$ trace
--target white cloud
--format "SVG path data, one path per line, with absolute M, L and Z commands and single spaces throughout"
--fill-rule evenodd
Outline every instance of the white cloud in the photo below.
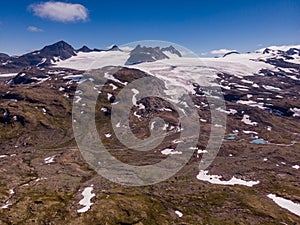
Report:
M 41 3 L 36 4 L 32 4 L 27 8 L 34 13 L 34 15 L 42 18 L 60 22 L 71 22 L 86 21 L 88 18 L 88 9 L 83 6 L 84 5 L 78 4 L 69 3 L 61 2 L 55 2 L 50 1 Z
M 33 26 L 28 26 L 27 29 L 28 31 L 33 32 L 42 32 L 43 30 L 37 27 Z
M 219 49 L 217 50 L 213 50 L 209 53 L 216 55 L 219 55 L 228 53 L 233 51 L 237 51 L 235 50 L 223 49 Z

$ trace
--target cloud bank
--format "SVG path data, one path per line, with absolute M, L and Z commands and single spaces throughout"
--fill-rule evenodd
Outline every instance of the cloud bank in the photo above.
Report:
M 82 5 L 81 4 L 77 4 L 61 2 L 55 2 L 50 1 L 41 3 L 36 4 L 32 4 L 27 8 L 34 13 L 34 15 L 44 19 L 48 19 L 54 21 L 67 23 L 68 22 L 73 22 L 86 21 L 88 18 L 88 9 Z
M 209 53 L 216 55 L 219 55 L 228 53 L 233 51 L 237 51 L 235 50 L 223 49 L 219 49 L 217 50 L 213 50 Z

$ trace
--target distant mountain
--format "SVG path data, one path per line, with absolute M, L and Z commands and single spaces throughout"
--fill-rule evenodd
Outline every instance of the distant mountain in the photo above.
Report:
M 126 62 L 125 65 L 132 65 L 141 63 L 146 62 L 153 62 L 159 60 L 166 59 L 170 58 L 166 55 L 165 55 L 159 47 L 148 47 L 137 45 L 136 48 L 131 51 L 130 56 Z
M 94 51 L 93 50 L 84 45 L 84 46 L 77 50 L 77 52 L 85 52 L 86 53 Z
M 166 47 L 161 49 L 162 52 L 169 52 L 176 55 L 180 57 L 182 57 L 182 54 L 176 49 L 171 45 L 172 46 Z
M 112 47 L 105 51 L 122 51 L 117 45 L 113 45 Z
M 300 45 L 296 45 L 298 46 L 272 46 L 262 49 L 261 49 L 256 52 L 262 52 L 260 53 L 267 54 L 277 56 L 281 56 L 287 59 L 293 59 L 293 56 L 300 56 Z
M 9 61 L 6 65 L 1 65 L 3 66 L 8 67 L 12 67 L 19 68 L 17 67 L 38 66 L 48 66 L 55 62 L 59 61 L 60 60 L 64 60 L 76 55 L 75 50 L 72 46 L 67 43 L 63 41 L 60 41 L 56 43 L 51 45 L 45 46 L 43 49 L 31 52 L 23 55 L 19 57 L 11 57 L 10 56 Z
M 112 51 L 123 51 L 116 45 L 114 45 L 110 48 L 106 50 L 94 48 L 93 50 L 88 47 L 84 45 L 84 46 L 77 50 L 77 52 L 83 52 L 87 53 L 92 52 L 97 52 Z
M 7 60 L 10 56 L 4 53 L 0 53 L 0 61 Z

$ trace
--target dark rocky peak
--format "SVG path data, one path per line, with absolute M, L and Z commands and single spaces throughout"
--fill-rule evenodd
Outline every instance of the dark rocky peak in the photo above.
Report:
M 165 55 L 159 47 L 147 47 L 139 45 L 137 45 L 136 48 L 131 51 L 130 56 L 126 62 L 125 65 L 130 65 L 137 64 L 145 62 L 153 62 L 159 60 L 166 59 L 170 58 L 166 55 Z
M 175 54 L 180 57 L 182 57 L 182 54 L 175 48 L 171 45 L 168 47 L 167 47 L 160 49 L 164 52 L 165 51 L 171 52 L 169 53 Z
M 300 56 L 300 49 L 294 48 L 290 48 L 287 52 L 286 50 L 286 54 L 289 55 L 296 55 Z
M 63 60 L 71 57 L 72 56 L 76 55 L 75 50 L 72 46 L 67 43 L 63 41 L 60 41 L 51 45 L 46 46 L 42 49 L 40 51 L 40 55 L 47 58 L 58 57 Z M 31 54 L 30 52 L 29 54 Z
M 112 47 L 107 50 L 108 51 L 122 51 L 117 45 L 113 45 Z
M 84 45 L 83 47 L 77 50 L 77 52 L 96 52 L 111 51 L 123 51 L 116 45 L 114 45 L 110 48 L 106 50 L 94 48 L 95 49 L 91 49 Z
M 263 54 L 269 54 L 271 51 L 271 49 L 267 48 L 265 50 L 264 48 Z
M 8 60 L 6 59 L 10 58 L 10 56 L 4 53 L 0 53 L 0 61 L 4 60 Z
M 93 50 L 89 48 L 85 45 L 84 46 L 77 50 L 77 52 L 85 52 L 86 53 L 94 51 Z

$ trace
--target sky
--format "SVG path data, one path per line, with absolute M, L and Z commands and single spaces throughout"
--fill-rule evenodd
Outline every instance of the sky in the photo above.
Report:
M 0 51 L 12 55 L 18 55 L 38 49 L 61 40 L 64 40 L 76 48 L 86 45 L 92 48 L 104 48 L 113 44 L 122 45 L 130 42 L 142 40 L 160 40 L 172 42 L 186 47 L 199 55 L 218 54 L 231 50 L 243 52 L 251 51 L 272 45 L 287 45 L 300 44 L 300 0 L 214 0 L 200 1 L 188 0 L 184 1 L 156 0 L 147 1 L 141 0 L 120 1 L 112 0 L 99 0 L 83 1 L 79 0 L 59 1 L 43 1 L 21 0 L 19 1 L 2 1 L 0 11 Z

